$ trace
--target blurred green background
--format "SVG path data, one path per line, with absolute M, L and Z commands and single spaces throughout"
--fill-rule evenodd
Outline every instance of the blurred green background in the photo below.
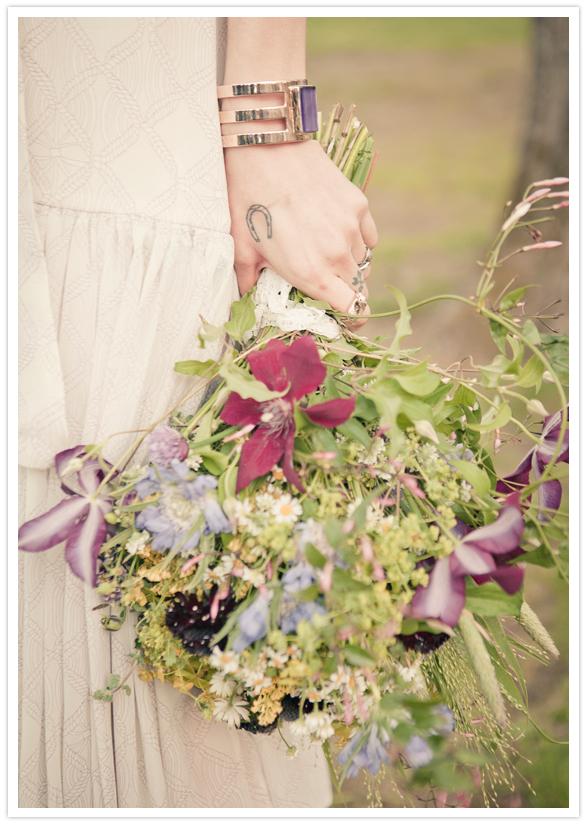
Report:
M 367 192 L 380 237 L 369 282 L 371 311 L 379 312 L 394 308 L 387 285 L 392 283 L 404 291 L 410 304 L 427 295 L 444 292 L 473 293 L 479 274 L 478 261 L 482 260 L 502 220 L 505 203 L 513 196 L 523 154 L 523 141 L 533 69 L 533 20 L 525 18 L 310 18 L 308 22 L 308 77 L 317 85 L 321 111 L 328 112 L 334 103 L 354 104 L 375 137 L 378 159 Z M 566 740 L 568 717 L 568 600 L 565 586 L 552 571 L 531 567 L 526 576 L 526 597 L 554 637 L 562 656 L 548 667 L 525 662 L 533 718 L 553 739 Z M 531 785 L 531 790 L 520 777 L 500 797 L 501 807 L 568 807 L 568 749 L 545 740 L 526 719 L 516 720 L 525 734 L 519 745 L 521 756 L 516 766 Z M 414 341 L 431 360 L 445 364 L 470 354 L 483 361 L 491 358 L 494 350 L 483 322 L 460 307 L 444 304 L 416 312 L 413 319 Z M 499 276 L 504 284 L 512 277 L 539 285 L 530 300 L 538 310 L 556 299 L 562 317 L 552 324 L 562 332 L 566 324 L 567 254 L 558 250 L 515 258 Z M 362 782 L 347 782 L 335 802 L 336 806 L 364 807 L 369 804 Z M 384 782 L 382 789 L 384 806 L 426 806 L 414 795 L 400 797 Z M 545 230 L 545 238 L 564 238 L 566 225 L 563 217 Z M 375 319 L 367 326 L 367 334 L 388 334 L 392 322 Z M 506 456 L 504 461 L 513 468 L 516 456 Z M 560 175 L 567 171 L 553 168 L 550 175 Z

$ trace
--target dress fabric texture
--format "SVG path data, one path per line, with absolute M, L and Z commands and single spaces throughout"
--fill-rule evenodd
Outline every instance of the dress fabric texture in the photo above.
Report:
M 62 495 L 51 464 L 55 452 L 76 444 L 97 443 L 111 434 L 147 426 L 174 406 L 189 387 L 189 379 L 173 373 L 173 361 L 194 356 L 194 338 L 202 319 L 221 325 L 237 292 L 215 89 L 226 31 L 222 18 L 24 18 L 20 20 L 19 111 L 19 463 L 20 521 L 31 519 L 57 502 Z M 134 635 L 131 621 L 114 634 L 101 627 L 97 596 L 68 570 L 61 545 L 47 553 L 19 553 L 19 805 L 26 808 L 195 807 L 328 807 L 332 801 L 327 762 L 318 744 L 290 757 L 278 733 L 255 735 L 204 719 L 191 699 L 166 684 L 142 682 L 132 673 L 130 696 L 117 694 L 111 704 L 92 699 L 92 692 L 104 686 L 110 673 L 127 674 Z M 121 434 L 107 443 L 106 457 L 117 459 L 133 437 Z

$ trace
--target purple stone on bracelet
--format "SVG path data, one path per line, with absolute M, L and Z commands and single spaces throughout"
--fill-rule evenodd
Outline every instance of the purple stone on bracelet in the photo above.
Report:
M 318 130 L 318 118 L 317 105 L 316 86 L 302 86 L 300 89 L 300 106 L 302 129 L 303 133 L 314 132 Z

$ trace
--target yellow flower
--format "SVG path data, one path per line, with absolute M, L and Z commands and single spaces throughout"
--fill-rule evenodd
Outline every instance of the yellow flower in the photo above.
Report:
M 261 725 L 267 725 L 272 723 L 278 716 L 282 709 L 281 703 L 271 695 L 272 687 L 269 687 L 262 690 L 258 697 L 256 698 L 251 707 L 253 711 L 257 716 Z
M 147 669 L 140 669 L 138 672 L 138 678 L 145 682 L 152 682 L 155 678 L 154 674 L 151 670 Z

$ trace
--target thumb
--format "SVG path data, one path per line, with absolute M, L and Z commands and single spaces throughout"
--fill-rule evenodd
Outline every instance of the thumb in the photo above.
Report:
M 249 291 L 256 283 L 258 279 L 261 267 L 259 260 L 253 259 L 245 261 L 235 261 L 235 270 L 240 294 L 242 295 Z

